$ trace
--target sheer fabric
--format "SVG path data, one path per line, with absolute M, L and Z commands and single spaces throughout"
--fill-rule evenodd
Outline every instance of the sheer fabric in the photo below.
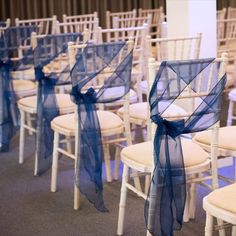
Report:
M 9 27 L 5 29 L 1 32 L 0 39 L 0 152 L 9 151 L 9 147 L 11 139 L 17 129 L 18 125 L 18 114 L 17 110 L 16 101 L 12 84 L 11 71 L 18 70 L 22 70 L 26 69 L 32 62 L 32 51 L 30 46 L 28 47 L 21 50 L 22 45 L 27 45 L 30 39 L 31 33 L 36 30 L 36 27 L 28 26 L 24 27 Z M 20 56 L 19 54 L 20 49 L 22 53 Z M 14 57 L 19 57 L 17 58 L 13 60 Z
M 69 60 L 66 55 L 68 46 L 67 47 L 68 42 L 74 42 L 80 39 L 81 35 L 80 33 L 73 33 L 71 34 L 47 35 L 47 36 L 38 38 L 37 42 L 37 46 L 34 50 L 35 77 L 38 82 L 37 101 L 37 115 L 36 151 L 36 167 L 35 174 L 40 175 L 51 167 L 53 146 L 53 131 L 50 126 L 51 120 L 60 114 L 56 100 L 56 88 L 70 83 L 69 74 L 69 64 L 65 62 Z M 60 69 L 56 64 L 59 64 Z M 45 67 L 47 65 L 49 69 Z
M 73 87 L 72 94 L 73 101 L 77 104 L 78 120 L 78 150 L 75 181 L 80 190 L 95 207 L 98 211 L 106 212 L 107 210 L 104 203 L 103 196 L 102 171 L 102 161 L 103 155 L 102 142 L 99 122 L 96 111 L 96 105 L 99 103 L 109 103 L 114 102 L 120 99 L 129 92 L 131 84 L 132 51 L 128 50 L 128 44 L 124 42 L 116 42 L 97 45 L 88 45 L 80 52 L 77 55 L 76 63 L 71 72 L 72 84 Z M 109 97 L 105 95 L 107 90 L 118 87 L 120 92 Z
M 202 59 L 202 60 L 163 62 L 161 65 L 151 90 L 149 99 L 151 114 L 151 121 L 158 125 L 154 139 L 154 159 L 155 167 L 148 196 L 145 206 L 145 217 L 148 230 L 154 235 L 168 236 L 173 235 L 173 230 L 177 230 L 181 229 L 186 196 L 186 188 L 185 171 L 181 144 L 180 135 L 205 130 L 211 126 L 219 120 L 220 110 L 220 101 L 226 80 L 226 75 L 219 79 L 219 63 L 213 63 L 213 59 Z M 164 119 L 164 113 L 179 96 L 183 96 L 187 91 L 202 94 L 191 108 L 191 115 L 186 119 L 182 119 L 174 121 Z

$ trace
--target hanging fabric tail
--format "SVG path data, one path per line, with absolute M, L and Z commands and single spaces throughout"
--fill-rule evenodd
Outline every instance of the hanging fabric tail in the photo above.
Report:
M 56 88 L 58 88 L 65 85 L 70 84 L 69 75 L 70 70 L 68 60 L 65 66 L 58 72 L 52 70 L 44 73 L 44 68 L 51 63 L 60 63 L 60 60 L 63 60 L 63 54 L 66 55 L 67 51 L 67 47 L 68 42 L 74 42 L 81 38 L 81 33 L 72 33 L 70 34 L 49 35 L 42 38 L 40 37 L 37 41 L 37 46 L 34 51 L 35 69 L 35 77 L 38 82 L 37 101 L 37 119 L 36 147 L 36 164 L 35 175 L 39 175 L 43 173 L 51 167 L 52 160 L 53 142 L 53 131 L 51 128 L 51 122 L 55 117 L 59 115 L 59 111 L 57 102 L 56 97 Z
M 0 39 L 0 75 L 1 79 L 0 84 L 0 152 L 9 151 L 9 146 L 12 138 L 17 130 L 18 126 L 18 112 L 15 95 L 12 83 L 11 72 L 14 71 L 26 69 L 29 63 L 32 67 L 32 51 L 30 46 L 26 49 L 22 55 L 19 55 L 19 48 L 29 40 L 32 32 L 36 31 L 36 26 L 23 26 L 21 27 L 9 27 L 5 29 L 1 32 Z M 18 58 L 12 61 L 12 57 L 15 57 L 18 56 Z
M 96 105 L 99 103 L 110 103 L 120 99 L 129 92 L 131 83 L 132 51 L 128 49 L 127 43 L 123 42 L 115 42 L 117 43 L 95 44 L 88 44 L 76 57 L 76 62 L 74 67 L 71 72 L 72 84 L 73 88 L 71 93 L 73 101 L 78 105 L 78 144 L 79 149 L 77 158 L 76 183 L 80 190 L 95 207 L 97 209 L 103 212 L 107 212 L 104 202 L 103 197 L 102 164 L 103 158 L 102 140 L 99 121 L 96 110 Z M 113 88 L 118 88 L 118 94 L 114 93 L 109 97 L 104 95 Z M 100 80 L 97 78 L 103 79 L 103 83 L 95 89 L 89 86 L 92 84 L 96 84 Z

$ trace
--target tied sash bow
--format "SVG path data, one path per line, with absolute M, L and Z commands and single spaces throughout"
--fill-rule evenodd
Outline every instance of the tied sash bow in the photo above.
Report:
M 179 120 L 176 120 L 170 121 L 161 117 L 160 115 L 153 115 L 151 118 L 152 121 L 157 125 L 158 125 L 158 129 L 157 130 L 159 134 L 163 134 L 163 132 L 167 135 L 168 135 L 173 138 L 174 138 L 181 134 L 184 129 L 184 121 L 183 119 Z
M 79 124 L 78 129 L 78 146 L 79 154 L 77 160 L 77 165 L 76 176 L 75 180 L 77 185 L 82 193 L 86 196 L 89 201 L 94 204 L 95 208 L 102 212 L 106 212 L 108 211 L 104 203 L 102 193 L 103 189 L 102 180 L 102 160 L 103 156 L 102 141 L 99 122 L 96 110 L 97 99 L 95 90 L 93 88 L 89 88 L 86 93 L 82 93 L 78 88 L 78 86 L 74 86 L 72 89 L 71 95 L 73 102 L 78 105 L 78 120 Z

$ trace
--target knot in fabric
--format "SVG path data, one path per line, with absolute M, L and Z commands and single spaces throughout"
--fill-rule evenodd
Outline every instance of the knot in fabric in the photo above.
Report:
M 95 90 L 93 88 L 89 88 L 86 93 L 82 93 L 79 91 L 78 91 L 77 87 L 73 87 L 71 93 L 72 101 L 76 104 L 80 104 L 82 100 L 83 103 L 95 103 L 97 102 Z
M 41 67 L 37 66 L 36 68 L 35 66 L 35 77 L 37 81 L 42 81 L 44 78 L 44 74 Z
M 14 63 L 10 60 L 8 60 L 5 62 L 1 60 L 0 61 L 0 69 L 3 68 L 9 70 L 12 68 L 13 64 Z
M 157 124 L 159 129 L 163 129 L 164 127 L 164 131 L 165 133 L 173 138 L 177 137 L 179 135 L 183 132 L 185 125 L 184 119 L 171 121 L 168 120 L 163 118 L 159 115 L 155 115 L 151 117 L 152 121 L 156 124 Z

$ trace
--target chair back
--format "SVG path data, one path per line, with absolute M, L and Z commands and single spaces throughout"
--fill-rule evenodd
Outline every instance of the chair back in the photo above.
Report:
M 226 8 L 224 8 L 220 10 L 217 10 L 217 18 L 216 16 L 217 20 L 221 20 L 226 19 L 226 12 L 227 12 Z
M 1 34 L 5 29 L 9 27 L 11 22 L 9 17 L 8 19 L 5 20 L 7 21 L 0 21 L 0 36 Z
M 53 146 L 53 133 L 50 124 L 53 119 L 60 114 L 60 111 L 57 104 L 56 95 L 60 89 L 62 87 L 70 83 L 70 73 L 69 62 L 67 54 L 68 43 L 76 41 L 80 37 L 80 33 L 74 33 L 70 34 L 62 34 L 42 36 L 33 35 L 32 39 L 34 46 L 34 55 L 35 77 L 38 83 L 37 99 L 36 138 L 36 146 L 35 169 L 35 175 L 40 175 L 51 167 Z M 71 112 L 71 108 L 68 108 L 69 111 L 63 110 L 63 113 Z
M 232 19 L 219 20 L 217 23 L 218 27 L 217 49 L 218 55 L 219 55 L 224 52 L 228 53 L 228 59 L 229 61 L 233 61 L 235 57 L 236 47 L 236 18 L 232 18 Z
M 116 17 L 121 18 L 119 19 L 131 18 L 135 18 L 137 15 L 136 9 L 131 10 L 133 11 L 119 12 L 114 12 L 106 11 L 106 28 L 114 28 L 113 23 L 113 18 Z
M 63 22 L 66 23 L 81 22 L 88 22 L 93 21 L 98 18 L 97 12 L 95 12 L 91 14 L 84 14 L 80 15 L 68 16 L 65 14 L 63 14 Z
M 230 7 L 228 7 L 227 14 L 227 19 L 235 19 L 236 17 L 236 8 Z
M 135 73 L 135 76 L 132 76 L 132 84 L 140 84 L 141 80 L 146 77 L 145 76 L 146 72 L 145 53 L 145 39 L 148 34 L 148 27 L 145 23 L 144 25 L 137 27 L 121 28 L 107 29 L 103 29 L 99 28 L 98 31 L 98 42 L 108 42 L 127 41 L 132 38 L 133 42 L 134 42 L 133 55 L 133 61 L 132 63 L 134 69 L 135 67 L 135 71 L 133 74 Z M 140 102 L 142 99 L 142 95 L 140 91 L 138 89 L 138 98 Z
M 154 57 L 157 61 L 170 60 L 182 60 L 193 59 L 197 59 L 199 58 L 202 35 L 201 33 L 200 33 L 195 36 L 188 37 L 170 38 L 160 38 L 152 39 L 149 35 L 147 38 L 147 48 L 148 48 L 147 52 L 151 54 L 151 57 Z M 150 57 L 150 55 L 147 56 Z
M 87 21 L 81 21 L 65 22 L 59 23 L 59 21 L 56 21 L 55 24 L 55 32 L 56 34 L 69 33 L 85 33 L 86 31 L 86 37 L 85 41 L 92 41 L 96 42 L 97 40 L 97 29 L 99 25 L 99 23 L 98 18 L 94 18 L 93 20 Z
M 54 16 L 47 18 L 29 19 L 25 20 L 21 20 L 17 18 L 16 17 L 15 22 L 16 26 L 31 26 L 29 25 L 37 26 L 37 34 L 44 35 L 52 34 L 54 33 L 55 21 L 58 18 L 55 15 Z
M 162 26 L 162 24 L 164 21 L 165 16 L 164 15 L 163 7 L 159 7 L 161 8 L 153 9 L 145 9 L 139 8 L 138 15 L 140 17 L 145 17 L 151 14 L 151 20 L 150 31 L 149 35 L 150 34 L 152 38 L 160 38 L 162 34 L 161 32 Z
M 129 28 L 141 26 L 144 24 L 146 24 L 148 28 L 148 32 L 149 32 L 151 24 L 152 16 L 151 14 L 146 15 L 148 16 L 140 17 L 124 18 L 114 17 L 113 20 L 113 28 Z

